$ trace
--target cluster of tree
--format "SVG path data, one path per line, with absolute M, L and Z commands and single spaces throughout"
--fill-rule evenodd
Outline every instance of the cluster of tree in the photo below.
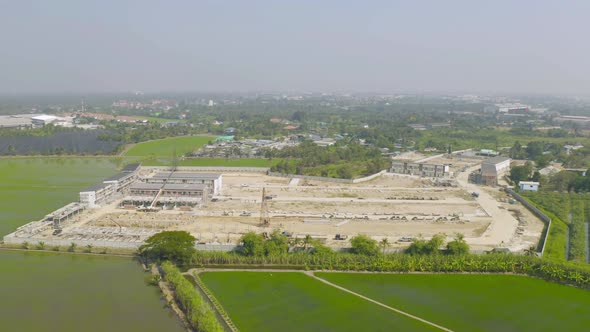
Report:
M 545 167 L 553 160 L 561 158 L 562 159 L 566 157 L 566 155 L 562 145 L 554 143 L 539 141 L 528 142 L 525 148 L 518 141 L 510 148 L 509 155 L 512 159 L 524 159 L 533 160 L 537 167 L 541 168 Z
M 563 261 L 564 255 L 559 259 L 547 259 L 539 258 L 534 255 L 521 255 L 497 253 L 486 255 L 477 254 L 457 255 L 410 255 L 403 253 L 392 253 L 384 255 L 363 255 L 339 252 L 328 255 L 311 255 L 303 253 L 293 253 L 277 256 L 267 257 L 246 256 L 242 254 L 231 252 L 200 252 L 194 261 L 195 266 L 244 265 L 261 266 L 268 267 L 273 264 L 278 267 L 285 266 L 292 268 L 320 270 L 399 272 L 423 272 L 446 273 L 458 272 L 489 273 L 512 273 L 528 275 L 550 281 L 572 285 L 582 288 L 590 288 L 590 266 L 586 264 L 577 264 Z
M 243 235 L 240 240 L 241 244 L 242 244 L 241 253 L 246 256 L 255 256 L 259 257 L 264 256 L 280 256 L 289 252 L 289 247 L 294 248 L 294 251 L 300 251 L 317 255 L 327 254 L 333 252 L 330 248 L 325 246 L 308 235 L 301 239 L 299 238 L 289 238 L 278 230 L 275 230 L 265 237 L 264 234 L 258 234 L 254 232 L 249 232 Z
M 541 179 L 541 174 L 537 171 L 533 171 L 533 166 L 531 162 L 527 161 L 524 165 L 511 167 L 509 177 L 516 185 L 521 181 L 534 181 L 539 182 Z
M 272 171 L 288 174 L 301 174 L 345 178 L 349 179 L 357 175 L 364 175 L 373 174 L 389 167 L 389 161 L 381 155 L 381 151 L 374 147 L 364 146 L 353 140 L 346 141 L 342 140 L 331 146 L 321 147 L 310 141 L 304 141 L 300 145 L 279 150 L 268 149 L 263 152 L 264 156 L 268 158 L 281 158 L 283 160 L 272 167 Z
M 185 266 L 191 263 L 196 251 L 194 246 L 196 239 L 189 233 L 185 231 L 166 231 L 155 234 L 148 238 L 138 251 L 139 255 L 145 259 L 159 262 L 168 260 L 173 262 L 178 265 Z
M 427 241 L 420 238 L 414 239 L 410 246 L 406 249 L 405 253 L 412 255 L 435 255 L 441 253 L 441 249 L 443 246 L 446 236 L 442 234 L 437 234 Z M 444 253 L 451 255 L 465 255 L 469 253 L 470 249 L 469 245 L 465 242 L 463 234 L 458 233 L 453 240 L 448 242 L 444 251 Z

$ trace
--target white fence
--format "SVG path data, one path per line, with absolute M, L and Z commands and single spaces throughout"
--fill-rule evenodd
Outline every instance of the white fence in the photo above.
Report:
M 268 175 L 271 176 L 291 178 L 296 178 L 308 180 L 318 181 L 322 181 L 340 183 L 359 183 L 371 180 L 382 175 L 386 173 L 386 169 L 379 172 L 368 176 L 363 178 L 353 179 L 331 178 L 327 177 L 313 176 L 301 175 L 289 174 L 285 174 L 277 172 L 268 172 Z
M 266 173 L 271 169 L 263 167 L 238 167 L 216 166 L 180 166 L 175 168 L 177 172 L 178 171 L 192 171 L 215 172 L 257 172 Z M 174 167 L 162 166 L 141 166 L 141 170 L 151 170 L 168 171 L 172 171 Z

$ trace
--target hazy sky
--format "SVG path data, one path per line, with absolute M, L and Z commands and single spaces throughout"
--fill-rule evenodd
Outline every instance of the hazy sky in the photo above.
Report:
M 369 1 L 273 0 L 211 1 L 39 0 L 0 0 L 0 93 L 43 92 L 119 92 L 136 90 L 153 91 L 253 91 L 257 90 L 356 91 L 524 92 L 590 94 L 590 1 L 495 0 Z

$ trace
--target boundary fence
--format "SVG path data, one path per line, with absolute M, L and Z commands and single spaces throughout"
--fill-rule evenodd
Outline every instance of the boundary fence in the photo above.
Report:
M 512 188 L 507 188 L 506 191 L 513 197 L 522 204 L 530 211 L 542 220 L 547 226 L 542 236 L 543 240 L 542 241 L 541 256 L 543 256 L 546 245 L 547 240 L 552 222 L 551 219 L 536 207 L 516 192 Z

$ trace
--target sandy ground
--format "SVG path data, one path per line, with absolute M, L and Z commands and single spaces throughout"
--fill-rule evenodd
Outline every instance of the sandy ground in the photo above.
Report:
M 334 240 L 336 233 L 350 237 L 358 234 L 366 234 L 376 239 L 388 238 L 396 246 L 404 246 L 408 243 L 395 243 L 402 237 L 423 237 L 428 238 L 437 233 L 444 233 L 450 238 L 456 233 L 462 233 L 474 249 L 488 249 L 498 246 L 505 246 L 515 250 L 522 250 L 536 244 L 544 224 L 520 205 L 509 204 L 507 195 L 496 188 L 486 188 L 467 183 L 467 174 L 478 166 L 474 166 L 457 175 L 458 187 L 433 187 L 430 180 L 412 176 L 388 174 L 367 182 L 355 184 L 301 180 L 267 176 L 259 173 L 224 173 L 222 193 L 205 206 L 197 207 L 190 211 L 170 210 L 148 213 L 117 208 L 118 201 L 96 210 L 91 210 L 66 223 L 61 237 L 88 233 L 98 237 L 119 236 L 122 240 L 138 241 L 160 230 L 188 230 L 203 243 L 237 243 L 242 234 L 249 231 L 262 233 L 278 229 L 292 233 L 292 237 L 304 237 L 309 234 L 335 247 L 349 247 L 348 241 Z M 267 201 L 267 213 L 271 220 L 270 228 L 260 226 L 262 188 L 273 198 Z M 453 163 L 454 167 L 464 169 L 475 161 L 455 159 L 441 158 L 435 162 Z M 470 196 L 473 191 L 481 193 L 477 200 Z M 49 231 L 42 236 L 52 236 Z

